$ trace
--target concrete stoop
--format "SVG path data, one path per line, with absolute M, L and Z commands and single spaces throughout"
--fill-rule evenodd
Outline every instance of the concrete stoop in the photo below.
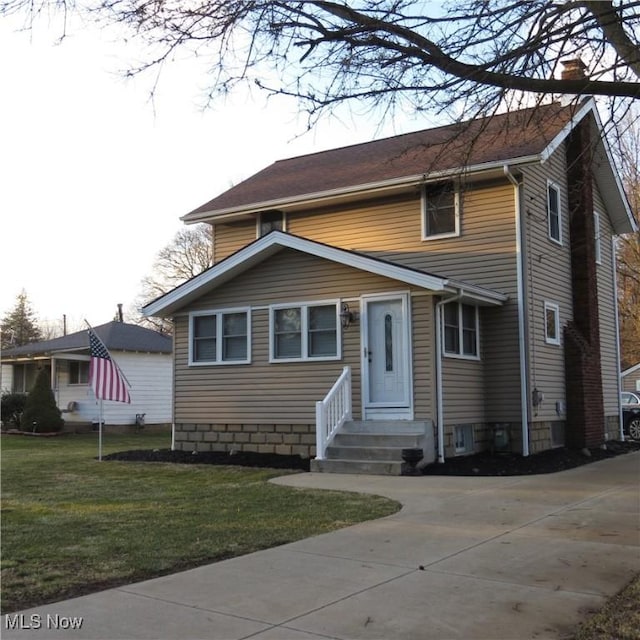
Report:
M 322 460 L 311 460 L 311 472 L 387 475 L 401 475 L 403 470 L 402 449 L 409 448 L 422 448 L 428 458 L 426 433 L 429 425 L 423 421 L 356 421 L 346 423 L 326 450 L 326 458 Z

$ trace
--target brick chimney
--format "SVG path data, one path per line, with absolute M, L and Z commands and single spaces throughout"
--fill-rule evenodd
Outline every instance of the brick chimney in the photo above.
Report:
M 586 79 L 586 66 L 580 58 L 561 61 L 563 68 L 561 75 L 561 80 L 577 80 Z
M 564 328 L 565 356 L 565 381 L 567 401 L 566 445 L 577 448 L 594 448 L 604 443 L 605 423 L 602 381 L 598 302 L 597 269 L 596 264 L 593 189 L 593 151 L 594 143 L 591 137 L 591 118 L 587 115 L 575 126 L 567 138 L 566 147 L 571 266 L 571 278 L 573 305 L 573 320 Z M 579 73 L 584 77 L 584 66 L 578 59 L 564 63 L 567 73 Z

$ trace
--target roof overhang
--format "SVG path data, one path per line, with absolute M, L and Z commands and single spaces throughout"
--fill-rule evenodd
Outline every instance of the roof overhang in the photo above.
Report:
M 377 182 L 353 185 L 341 188 L 301 194 L 265 201 L 259 201 L 227 208 L 191 212 L 180 218 L 187 224 L 226 222 L 242 219 L 260 212 L 275 210 L 290 212 L 317 207 L 344 205 L 354 202 L 375 198 L 390 197 L 412 192 L 417 186 L 446 179 L 459 179 L 471 182 L 503 177 L 503 168 L 505 164 L 511 167 L 546 162 L 561 145 L 576 125 L 589 115 L 593 116 L 593 137 L 597 142 L 594 152 L 594 175 L 605 202 L 616 235 L 634 232 L 638 229 L 615 166 L 611 150 L 607 142 L 603 126 L 594 99 L 589 99 L 579 108 L 570 120 L 546 147 L 538 154 L 509 158 L 471 165 L 393 178 Z
M 180 219 L 187 224 L 223 222 L 240 219 L 263 211 L 276 210 L 291 212 L 312 207 L 341 205 L 373 198 L 388 197 L 410 192 L 420 185 L 450 179 L 463 179 L 467 181 L 486 180 L 503 177 L 503 167 L 506 161 L 497 161 L 396 178 L 379 182 L 354 185 L 344 188 L 301 194 L 290 197 L 251 203 L 237 207 L 188 213 Z M 507 160 L 510 166 L 540 162 L 540 156 L 534 155 Z
M 618 173 L 615 169 L 615 162 L 594 100 L 590 99 L 576 112 L 572 118 L 544 150 L 541 155 L 541 161 L 545 162 L 557 149 L 564 141 L 575 126 L 587 116 L 592 115 L 592 138 L 597 141 L 593 153 L 594 176 L 606 206 L 615 234 L 620 235 L 637 231 L 638 227 L 632 212 Z
M 89 358 L 88 346 L 87 348 L 69 349 L 57 351 L 53 350 L 37 352 L 26 352 L 13 355 L 3 356 L 1 360 L 3 364 L 15 364 L 36 361 L 57 359 L 60 360 L 84 360 Z
M 290 249 L 421 288 L 440 295 L 454 295 L 481 305 L 502 305 L 509 296 L 492 290 L 442 277 L 355 252 L 342 249 L 279 231 L 273 231 L 233 254 L 229 257 L 142 308 L 144 316 L 168 317 L 206 293 L 231 280 L 243 272 L 260 263 L 284 249 Z

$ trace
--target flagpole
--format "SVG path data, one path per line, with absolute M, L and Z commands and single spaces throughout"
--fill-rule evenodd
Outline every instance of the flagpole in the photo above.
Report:
M 102 452 L 103 444 L 102 440 L 103 434 L 103 401 L 101 398 L 99 401 L 99 437 L 98 456 L 98 460 L 102 462 Z

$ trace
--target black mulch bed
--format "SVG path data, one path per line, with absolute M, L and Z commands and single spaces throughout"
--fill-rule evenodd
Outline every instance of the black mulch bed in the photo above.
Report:
M 524 475 L 552 473 L 573 468 L 593 462 L 640 450 L 640 441 L 611 441 L 606 444 L 606 449 L 597 448 L 589 450 L 589 455 L 579 450 L 562 448 L 549 450 L 525 457 L 519 455 L 504 453 L 491 454 L 487 452 L 466 456 L 461 456 L 447 459 L 443 464 L 435 464 L 429 465 L 423 469 L 423 474 L 429 475 L 476 476 L 501 476 Z
M 551 473 L 576 467 L 589 463 L 627 453 L 640 450 L 640 441 L 609 441 L 606 449 L 591 449 L 588 455 L 578 450 L 555 449 L 525 457 L 513 454 L 494 454 L 486 453 L 450 458 L 442 464 L 432 464 L 423 469 L 423 475 L 482 476 L 503 476 Z M 286 455 L 245 452 L 228 453 L 222 452 L 199 452 L 195 454 L 190 452 L 162 450 L 136 450 L 110 454 L 102 458 L 108 460 L 197 464 L 229 465 L 309 471 L 309 459 L 294 455 Z

